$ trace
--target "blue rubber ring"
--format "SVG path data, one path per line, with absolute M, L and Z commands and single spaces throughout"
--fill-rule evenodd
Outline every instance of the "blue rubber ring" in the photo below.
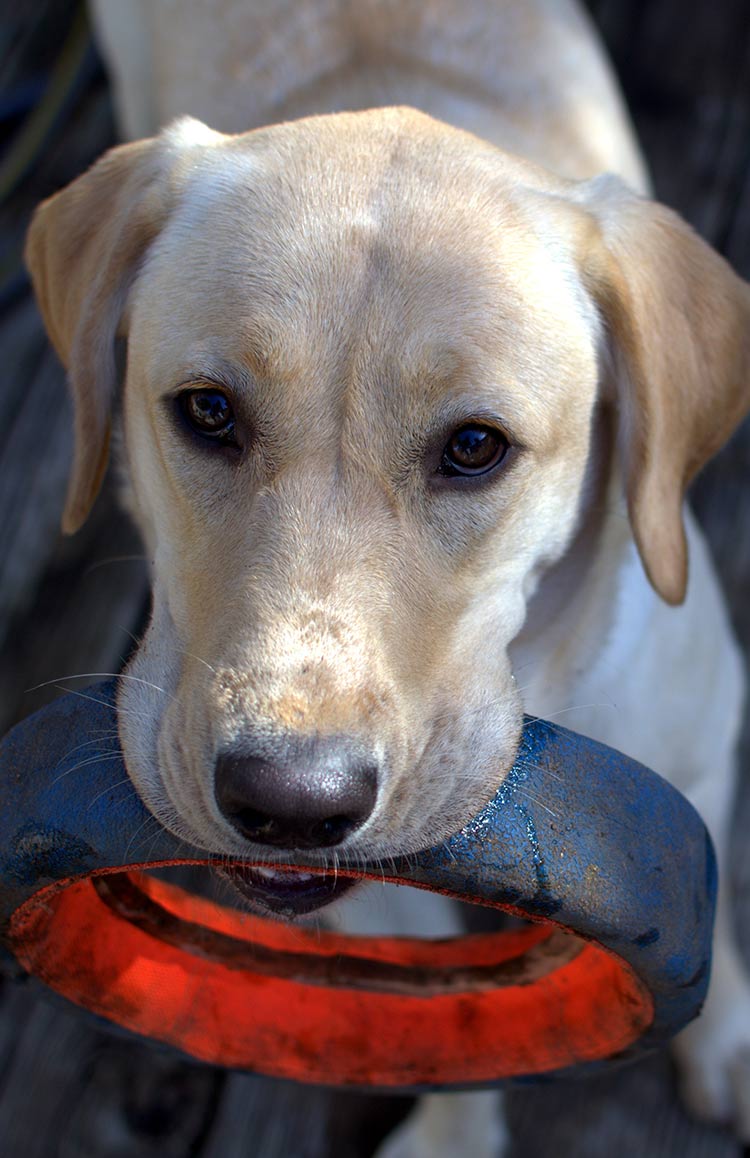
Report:
M 630 965 L 653 999 L 653 1023 L 628 1053 L 638 1053 L 662 1043 L 698 1014 L 708 987 L 716 881 L 715 857 L 705 825 L 687 800 L 661 777 L 620 753 L 556 725 L 527 718 L 516 763 L 492 801 L 456 835 L 440 846 L 394 863 L 392 879 L 507 907 L 535 919 L 547 919 L 608 949 Z M 53 883 L 143 861 L 133 843 L 147 827 L 148 862 L 206 858 L 205 851 L 190 848 L 155 823 L 128 780 L 117 741 L 113 737 L 115 681 L 64 696 L 18 725 L 0 745 L 0 940 L 8 965 L 13 965 L 8 929 L 13 913 L 41 889 Z

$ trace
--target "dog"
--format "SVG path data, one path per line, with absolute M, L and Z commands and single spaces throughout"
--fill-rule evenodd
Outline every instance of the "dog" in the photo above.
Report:
M 648 199 L 648 179 L 612 77 L 584 13 L 570 0 L 366 0 L 262 6 L 225 0 L 125 4 L 101 0 L 92 5 L 126 136 L 134 137 L 36 210 L 26 257 L 49 336 L 67 369 L 75 404 L 75 453 L 63 525 L 71 533 L 86 519 L 106 466 L 111 427 L 120 425 L 130 504 L 154 563 L 151 622 L 119 685 L 120 733 L 130 777 L 160 823 L 213 853 L 283 864 L 298 856 L 334 868 L 338 854 L 377 861 L 433 844 L 461 827 L 495 792 L 514 759 L 525 710 L 544 717 L 575 709 L 574 727 L 655 768 L 700 809 L 724 864 L 745 682 L 707 550 L 684 500 L 686 486 L 750 410 L 750 288 L 674 213 Z M 750 1136 L 750 986 L 733 938 L 725 883 L 719 899 L 712 983 L 705 1011 L 675 1044 L 689 1106 Z M 383 1145 L 382 1158 L 499 1154 L 503 1137 L 495 1094 L 430 1095 Z M 288 918 L 336 900 L 347 928 L 370 930 L 382 912 L 328 878 L 292 877 L 269 868 L 243 878 L 252 905 Z M 440 935 L 458 927 L 444 901 L 395 899 L 391 927 Z M 116 339 L 128 342 L 124 387 L 118 392 Z

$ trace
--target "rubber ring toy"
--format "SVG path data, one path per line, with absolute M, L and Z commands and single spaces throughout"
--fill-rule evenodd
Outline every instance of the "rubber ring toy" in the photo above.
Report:
M 689 802 L 656 774 L 612 750 L 545 721 L 527 720 L 517 761 L 490 804 L 445 844 L 395 863 L 388 880 L 504 910 L 530 922 L 521 928 L 442 941 L 350 937 L 242 914 L 171 885 L 148 871 L 173 865 L 211 865 L 206 853 L 183 844 L 151 818 L 128 779 L 113 729 L 115 682 L 64 696 L 16 727 L 0 747 L 0 953 L 9 972 L 30 974 L 77 1005 L 123 1028 L 214 1064 L 318 1084 L 398 1091 L 485 1086 L 513 1079 L 597 1069 L 659 1045 L 698 1014 L 707 989 L 716 880 L 714 855 L 706 829 Z M 345 875 L 383 880 L 381 871 L 342 866 Z

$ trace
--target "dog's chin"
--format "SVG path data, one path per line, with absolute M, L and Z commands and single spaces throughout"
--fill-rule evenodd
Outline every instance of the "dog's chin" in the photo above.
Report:
M 235 865 L 216 868 L 217 872 L 253 911 L 263 916 L 270 916 L 288 920 L 308 915 L 337 901 L 360 882 L 332 872 L 308 872 L 300 869 Z

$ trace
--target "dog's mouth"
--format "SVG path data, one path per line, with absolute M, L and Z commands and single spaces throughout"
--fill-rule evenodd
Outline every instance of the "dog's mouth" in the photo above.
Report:
M 357 880 L 331 872 L 312 872 L 301 869 L 236 864 L 217 868 L 219 875 L 231 885 L 255 910 L 287 918 L 308 914 L 337 900 L 358 883 Z

